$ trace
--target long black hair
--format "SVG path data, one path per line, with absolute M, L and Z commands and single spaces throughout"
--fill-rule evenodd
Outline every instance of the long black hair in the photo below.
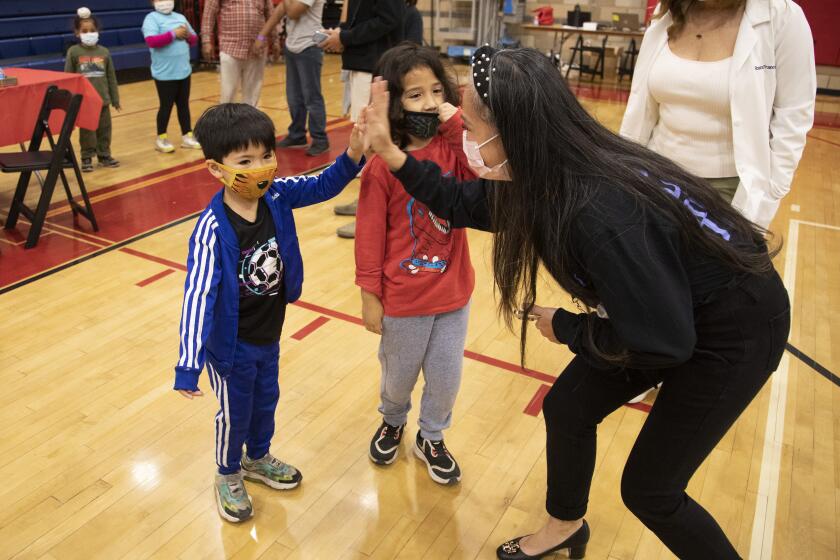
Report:
M 409 140 L 403 125 L 404 111 L 402 105 L 402 96 L 404 92 L 403 81 L 404 76 L 412 70 L 421 67 L 428 67 L 442 85 L 445 101 L 456 106 L 460 105 L 460 97 L 456 81 L 453 77 L 453 73 L 445 68 L 438 52 L 431 48 L 422 46 L 412 42 L 403 42 L 385 52 L 380 59 L 375 70 L 375 75 L 387 80 L 390 97 L 389 114 L 390 125 L 393 139 L 401 148 L 406 146 Z
M 606 129 L 582 107 L 549 59 L 534 49 L 512 49 L 497 52 L 492 58 L 493 80 L 486 99 L 469 88 L 475 104 L 498 130 L 509 164 L 513 183 L 500 183 L 489 189 L 492 218 L 495 232 L 493 251 L 494 281 L 500 297 L 499 310 L 508 327 L 512 327 L 514 310 L 521 307 L 529 311 L 536 300 L 537 280 L 541 263 L 567 293 L 592 308 L 599 302 L 594 290 L 573 278 L 581 257 L 574 254 L 572 235 L 576 218 L 601 188 L 619 189 L 632 196 L 641 212 L 661 212 L 670 221 L 678 225 L 685 245 L 724 263 L 737 272 L 760 273 L 772 269 L 771 256 L 763 247 L 766 231 L 739 215 L 706 181 L 692 175 L 669 160 Z M 663 187 L 662 179 L 677 185 L 694 204 L 701 206 L 731 233 L 732 243 L 701 228 L 695 216 Z M 524 362 L 527 322 L 522 320 L 521 353 Z M 623 357 L 602 355 L 618 363 Z M 592 331 L 587 327 L 585 335 L 591 337 Z

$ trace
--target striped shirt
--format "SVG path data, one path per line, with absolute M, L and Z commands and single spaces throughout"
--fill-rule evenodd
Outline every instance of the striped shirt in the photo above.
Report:
M 241 59 L 254 58 L 252 46 L 257 36 L 273 11 L 273 4 L 271 0 L 206 0 L 201 24 L 202 44 L 212 44 L 218 20 L 219 51 L 234 58 Z

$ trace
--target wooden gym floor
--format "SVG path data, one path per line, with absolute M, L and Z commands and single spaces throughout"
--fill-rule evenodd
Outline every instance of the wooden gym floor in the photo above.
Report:
M 567 349 L 531 338 L 527 371 L 517 367 L 517 337 L 500 326 L 494 312 L 488 235 L 469 232 L 478 281 L 473 301 L 462 388 L 446 440 L 465 472 L 460 486 L 445 489 L 432 482 L 405 442 L 399 460 L 386 470 L 372 466 L 367 457 L 368 440 L 379 423 L 377 337 L 362 329 L 351 242 L 336 238 L 334 229 L 349 220 L 333 216 L 332 202 L 295 212 L 307 273 L 302 301 L 289 309 L 281 345 L 281 393 L 273 453 L 301 468 L 306 480 L 300 489 L 284 493 L 249 483 L 257 516 L 237 527 L 219 519 L 212 494 L 214 396 L 187 402 L 171 390 L 177 352 L 186 245 L 194 220 L 218 186 L 202 168 L 200 153 L 181 150 L 166 156 L 153 151 L 156 97 L 150 81 L 121 86 L 124 113 L 114 115 L 113 153 L 123 167 L 85 175 L 102 231 L 94 234 L 83 220 L 75 224 L 58 191 L 38 248 L 24 251 L 26 224 L 0 234 L 0 476 L 0 558 L 106 558 L 490 559 L 500 541 L 536 529 L 544 519 L 544 428 L 538 405 L 550 383 L 571 357 Z M 781 367 L 693 478 L 689 492 L 712 512 L 744 557 L 830 559 L 840 557 L 840 392 L 831 378 L 840 368 L 840 238 L 840 100 L 820 98 L 816 128 L 812 131 L 793 187 L 772 227 L 786 242 L 777 263 L 793 296 L 793 326 L 790 342 L 803 358 L 787 353 Z M 622 505 L 619 495 L 620 472 L 649 405 L 617 410 L 600 425 L 597 463 L 588 519 L 594 531 L 587 558 L 624 560 L 674 557 Z M 280 174 L 296 174 L 323 167 L 345 147 L 350 125 L 342 116 L 338 58 L 329 56 L 322 74 L 333 150 L 328 156 L 308 158 L 297 150 L 280 153 Z M 627 88 L 586 84 L 575 88 L 588 109 L 612 129 L 619 127 Z M 261 108 L 273 118 L 281 135 L 288 125 L 282 66 L 268 67 Z M 214 72 L 200 72 L 193 79 L 192 119 L 217 100 L 218 78 Z M 540 291 L 539 303 L 571 306 L 570 299 L 547 281 Z M 0 176 L 0 218 L 5 218 L 16 180 Z M 359 189 L 353 183 L 334 203 L 351 202 Z M 180 144 L 174 116 L 170 125 L 174 144 Z M 413 437 L 417 409 L 409 420 Z

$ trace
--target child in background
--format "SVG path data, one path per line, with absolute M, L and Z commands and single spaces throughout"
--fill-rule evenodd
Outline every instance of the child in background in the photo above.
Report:
M 102 99 L 102 108 L 97 130 L 80 129 L 79 135 L 81 148 L 82 169 L 85 173 L 93 171 L 92 158 L 97 155 L 99 167 L 119 167 L 119 162 L 111 156 L 110 146 L 112 129 L 109 105 L 113 105 L 117 112 L 121 110 L 114 66 L 108 48 L 98 45 L 100 25 L 98 21 L 87 7 L 78 8 L 74 23 L 74 31 L 81 44 L 71 46 L 66 55 L 65 72 L 83 74 L 97 91 Z
M 178 120 L 181 128 L 183 148 L 200 149 L 200 144 L 193 138 L 189 103 L 191 80 L 190 48 L 198 43 L 198 37 L 184 16 L 174 11 L 174 0 L 153 0 L 154 11 L 145 16 L 142 29 L 146 44 L 150 47 L 152 64 L 151 71 L 156 87 L 160 105 L 157 115 L 157 137 L 155 143 L 155 149 L 166 154 L 176 150 L 168 139 L 167 129 L 173 105 L 177 105 Z
M 223 104 L 208 109 L 197 122 L 195 133 L 203 148 L 209 173 L 225 185 L 199 217 L 190 241 L 180 333 L 180 358 L 176 367 L 174 388 L 187 398 L 204 395 L 198 388 L 198 377 L 206 361 L 210 384 L 221 405 L 216 417 L 216 463 L 218 468 L 214 487 L 218 510 L 222 518 L 235 524 L 253 515 L 253 505 L 243 483 L 243 478 L 264 483 L 273 489 L 292 489 L 303 479 L 300 471 L 269 454 L 270 443 L 275 430 L 274 417 L 279 395 L 278 375 L 279 341 L 287 304 L 299 299 L 303 280 L 303 267 L 292 210 L 332 199 L 357 175 L 364 163 L 360 124 L 351 133 L 350 148 L 319 176 L 276 177 L 276 134 L 272 120 L 264 113 L 248 104 Z
M 446 221 L 434 215 L 425 205 L 410 197 L 379 157 L 373 157 L 362 175 L 356 227 L 356 284 L 361 287 L 365 328 L 382 336 L 379 351 L 382 370 L 380 411 L 385 418 L 370 442 L 369 457 L 375 464 L 388 465 L 396 460 L 411 403 L 411 395 L 422 367 L 425 381 L 414 453 L 425 462 L 431 479 L 441 484 L 456 484 L 462 476 L 457 462 L 443 443 L 443 430 L 449 427 L 460 383 L 470 300 L 475 285 L 465 230 L 453 230 Z M 396 143 L 416 158 L 434 161 L 444 172 L 461 180 L 474 178 L 462 147 L 463 128 L 456 85 L 444 69 L 436 51 L 408 42 L 388 50 L 380 59 L 377 74 L 387 80 L 390 96 L 389 116 Z

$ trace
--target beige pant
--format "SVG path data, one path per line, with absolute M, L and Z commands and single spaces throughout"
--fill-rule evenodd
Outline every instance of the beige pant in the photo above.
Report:
M 740 182 L 739 177 L 731 177 L 727 178 L 708 178 L 706 179 L 727 202 L 731 204 L 738 186 Z
M 361 110 L 370 103 L 371 86 L 373 78 L 373 74 L 365 72 L 351 71 L 349 79 L 350 95 L 350 113 L 352 122 L 357 122 Z
M 223 52 L 220 55 L 220 70 L 221 84 L 220 103 L 226 103 L 233 102 L 240 85 L 242 90 L 242 102 L 254 106 L 258 103 L 262 87 L 265 63 L 265 58 L 237 59 Z

